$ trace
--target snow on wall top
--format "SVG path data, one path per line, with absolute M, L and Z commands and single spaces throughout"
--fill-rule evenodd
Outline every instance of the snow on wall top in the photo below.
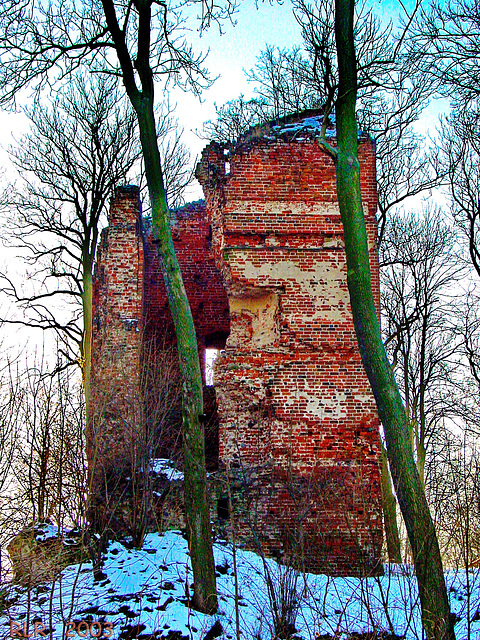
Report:
M 306 116 L 294 121 L 288 121 L 281 125 L 274 125 L 271 127 L 277 136 L 290 135 L 297 140 L 307 139 L 320 134 L 324 119 L 323 114 L 313 116 Z M 325 135 L 328 138 L 336 137 L 335 114 L 329 114 Z
M 302 112 L 293 114 L 251 127 L 246 133 L 239 137 L 234 147 L 235 150 L 241 150 L 247 145 L 268 141 L 300 142 L 308 140 L 312 140 L 319 136 L 321 131 L 324 117 L 322 110 L 309 109 Z M 331 113 L 328 117 L 327 125 L 325 135 L 326 138 L 336 138 L 336 133 L 335 114 Z

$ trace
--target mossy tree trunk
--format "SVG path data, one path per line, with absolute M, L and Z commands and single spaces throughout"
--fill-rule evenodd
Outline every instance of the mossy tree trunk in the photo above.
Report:
M 91 402 L 91 394 L 92 336 L 93 314 L 93 280 L 92 267 L 93 261 L 92 257 L 89 253 L 83 257 L 82 266 L 83 273 L 82 276 L 82 305 L 83 327 L 83 337 L 81 351 L 83 380 L 86 416 L 90 418 Z
M 151 11 L 151 0 L 139 0 L 134 4 L 138 13 L 137 56 L 134 64 L 125 41 L 125 32 L 120 29 L 112 0 L 102 0 L 106 21 L 114 42 L 122 73 L 122 79 L 128 96 L 137 115 L 147 183 L 151 202 L 154 239 L 161 262 L 170 307 L 175 328 L 182 386 L 184 474 L 185 511 L 188 541 L 193 571 L 194 583 L 193 607 L 203 612 L 214 613 L 217 609 L 216 581 L 211 536 L 209 507 L 207 497 L 204 440 L 204 431 L 201 419 L 203 412 L 203 387 L 194 324 L 177 258 L 174 249 L 155 124 L 153 75 L 150 63 Z M 136 85 L 136 72 L 141 84 L 141 90 Z
M 384 519 L 384 524 L 388 558 L 390 562 L 399 564 L 402 561 L 400 540 L 397 522 L 396 507 L 396 500 L 393 491 L 388 464 L 387 453 L 382 441 L 381 443 L 381 476 L 382 498 L 382 504 Z
M 335 154 L 338 199 L 344 232 L 347 261 L 347 278 L 354 323 L 362 361 L 373 391 L 384 430 L 391 473 L 412 549 L 419 589 L 423 624 L 428 640 L 443 640 L 455 638 L 454 634 L 437 537 L 416 465 L 406 415 L 393 373 L 388 362 L 382 340 L 372 292 L 366 229 L 363 213 L 360 188 L 360 174 L 357 144 L 356 100 L 357 86 L 356 59 L 354 41 L 354 0 L 335 0 L 335 32 L 339 74 L 338 98 L 336 103 L 337 143 Z

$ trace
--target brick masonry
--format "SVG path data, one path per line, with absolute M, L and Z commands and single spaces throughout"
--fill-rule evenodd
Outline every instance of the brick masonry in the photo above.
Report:
M 308 570 L 354 575 L 376 571 L 382 540 L 378 419 L 374 401 L 358 352 L 348 296 L 343 233 L 336 196 L 335 171 L 332 160 L 313 139 L 261 135 L 255 139 L 245 137 L 230 151 L 212 142 L 205 150 L 196 172 L 205 192 L 205 202 L 192 203 L 176 213 L 171 226 L 196 326 L 201 360 L 206 346 L 224 349 L 215 364 L 215 386 L 218 408 L 219 468 L 228 471 L 234 494 L 234 515 L 240 536 L 250 548 L 260 544 L 269 553 L 288 557 Z M 103 460 L 102 472 L 131 449 L 117 418 L 126 392 L 115 393 L 117 404 L 105 412 L 105 378 L 114 390 L 128 387 L 128 396 L 142 394 L 141 366 L 153 353 L 175 342 L 161 272 L 148 224 L 142 223 L 137 192 L 130 188 L 119 190 L 112 204 L 108 231 L 102 237 L 96 276 L 94 360 L 96 394 L 93 424 L 100 424 Z M 378 262 L 376 248 L 376 194 L 374 146 L 370 140 L 360 140 L 361 184 L 368 235 L 373 289 L 379 307 Z M 226 488 L 215 481 L 213 517 L 225 528 Z M 131 402 L 123 420 L 134 433 L 139 414 Z M 93 452 L 93 431 L 90 425 L 90 460 Z

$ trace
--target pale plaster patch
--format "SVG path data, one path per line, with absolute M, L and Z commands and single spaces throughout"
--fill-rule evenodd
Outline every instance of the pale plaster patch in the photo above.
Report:
M 310 393 L 300 393 L 300 397 L 303 397 L 306 401 L 306 413 L 318 418 L 322 420 L 326 418 L 331 418 L 338 419 L 347 416 L 346 400 L 347 398 L 346 393 L 337 390 L 335 396 L 336 397 L 321 397 L 321 398 L 314 396 Z
M 227 220 L 231 215 L 235 220 L 235 214 L 241 214 L 243 220 L 247 214 L 251 214 L 252 220 L 258 226 L 262 214 L 265 213 L 269 215 L 265 221 L 271 231 L 277 230 L 282 231 L 285 224 L 290 224 L 296 217 L 303 222 L 310 215 L 317 218 L 319 214 L 326 216 L 332 215 L 336 216 L 340 215 L 338 203 L 307 202 L 300 202 L 270 201 L 260 205 L 258 201 L 238 200 L 228 202 L 228 210 L 223 213 Z
M 229 297 L 230 314 L 232 321 L 232 330 L 228 342 L 229 346 L 250 346 L 255 349 L 261 349 L 272 345 L 277 341 L 279 332 L 278 325 L 278 318 L 279 298 L 278 294 L 269 292 L 263 295 L 249 296 L 233 296 Z
M 231 271 L 235 274 L 234 280 L 241 279 L 262 287 L 274 287 L 285 286 L 287 297 L 306 297 L 310 302 L 312 310 L 308 317 L 312 320 L 323 319 L 334 321 L 341 321 L 345 316 L 345 310 L 349 302 L 348 290 L 346 288 L 346 274 L 343 260 L 338 264 L 331 262 L 320 261 L 315 262 L 313 268 L 306 269 L 290 258 L 291 254 L 282 253 L 279 249 L 274 262 L 258 264 L 254 263 L 255 254 L 247 250 L 240 253 L 242 260 L 237 262 L 235 253 L 231 255 L 230 262 Z M 303 259 L 299 256 L 298 263 Z

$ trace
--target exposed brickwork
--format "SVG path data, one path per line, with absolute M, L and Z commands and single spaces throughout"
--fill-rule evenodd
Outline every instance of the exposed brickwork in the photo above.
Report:
M 204 354 L 205 347 L 223 348 L 230 329 L 229 320 L 228 301 L 219 270 L 216 266 L 211 251 L 211 227 L 205 216 L 205 203 L 202 201 L 186 205 L 172 214 L 172 233 L 176 252 L 195 323 L 201 366 L 203 367 L 205 359 Z M 146 287 L 145 324 L 147 337 L 154 337 L 162 342 L 175 343 L 174 331 L 160 264 L 153 242 L 151 229 L 147 227 L 145 247 L 146 261 Z
M 133 450 L 141 446 L 144 439 L 143 428 L 144 421 L 141 397 L 141 344 L 144 295 L 145 255 L 141 226 L 141 214 L 138 187 L 127 187 L 118 190 L 112 202 L 108 229 L 103 232 L 97 254 L 97 263 L 94 290 L 94 309 L 92 357 L 92 410 L 87 429 L 87 453 L 91 483 L 94 489 L 91 493 L 91 518 L 99 528 L 107 525 L 110 511 L 114 510 L 111 500 L 117 500 L 114 489 L 123 474 L 130 473 Z
M 107 524 L 113 531 L 126 531 L 129 527 L 125 496 L 132 489 L 123 482 L 126 477 L 133 478 L 136 470 L 144 467 L 143 458 L 149 452 L 161 456 L 178 454 L 180 447 L 180 413 L 174 330 L 161 269 L 148 219 L 142 221 L 138 187 L 125 187 L 118 190 L 111 204 L 108 228 L 103 232 L 97 255 L 94 292 L 94 324 L 92 380 L 92 411 L 87 432 L 87 445 L 90 474 L 93 482 L 91 517 L 99 528 Z M 173 215 L 172 230 L 176 250 L 194 317 L 202 366 L 205 360 L 205 347 L 223 348 L 229 332 L 229 313 L 227 296 L 210 250 L 211 232 L 205 213 L 204 202 L 188 204 Z M 206 427 L 209 437 L 207 456 L 211 466 L 218 457 L 218 431 L 215 427 L 216 405 L 211 389 L 205 389 L 206 412 L 214 417 L 213 428 Z
M 358 353 L 348 296 L 343 233 L 337 202 L 334 163 L 315 141 L 277 138 L 244 139 L 228 157 L 221 146 L 212 143 L 205 151 L 196 172 L 205 192 L 206 203 L 193 203 L 177 213 L 172 227 L 175 245 L 193 313 L 202 364 L 205 346 L 225 348 L 215 366 L 215 385 L 218 403 L 220 464 L 230 471 L 238 530 L 244 542 L 254 547 L 258 538 L 269 553 L 294 554 L 306 569 L 352 575 L 374 570 L 382 541 L 380 497 L 378 420 L 374 401 Z M 161 270 L 148 225 L 140 222 L 137 193 L 121 189 L 113 202 L 108 233 L 103 236 L 97 267 L 94 360 L 96 392 L 95 413 L 101 416 L 102 441 L 110 442 L 104 469 L 126 454 L 128 447 L 119 419 L 122 392 L 111 411 L 103 411 L 106 383 L 117 390 L 128 378 L 128 395 L 142 394 L 141 368 L 155 352 L 175 342 Z M 379 307 L 374 146 L 369 140 L 360 141 L 361 181 L 375 297 Z M 215 500 L 212 515 L 220 525 L 225 515 L 226 489 L 219 477 L 211 484 Z M 146 417 L 124 411 L 128 423 Z
M 214 253 L 229 295 L 232 328 L 224 352 L 217 361 L 215 382 L 220 424 L 220 461 L 236 468 L 235 475 L 253 477 L 256 495 L 249 509 L 255 512 L 256 532 L 271 552 L 288 553 L 289 548 L 301 548 L 302 561 L 308 569 L 350 574 L 372 569 L 379 555 L 382 537 L 378 456 L 379 452 L 378 420 L 374 400 L 360 360 L 348 297 L 343 233 L 336 196 L 335 173 L 332 159 L 313 141 L 294 142 L 265 139 L 229 156 L 229 174 L 225 173 L 225 151 L 214 143 L 206 148 L 198 172 L 207 199 L 207 214 L 212 220 Z M 375 161 L 372 143 L 366 140 L 361 145 L 362 193 L 367 223 L 374 290 L 379 305 L 375 214 L 376 210 Z

